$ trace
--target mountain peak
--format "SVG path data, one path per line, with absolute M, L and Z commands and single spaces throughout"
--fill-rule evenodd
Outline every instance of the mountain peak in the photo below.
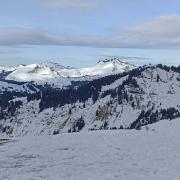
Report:
M 131 64 L 124 60 L 124 58 L 113 57 L 111 58 L 98 61 L 97 65 L 99 65 L 107 67 L 111 67 L 113 71 L 114 72 L 118 72 L 116 73 L 120 72 L 132 70 L 134 68 L 136 68 L 136 66 L 132 64 Z
M 105 64 L 109 63 L 121 65 L 129 65 L 134 67 L 135 69 L 136 66 L 127 62 L 128 59 L 124 57 L 111 57 L 113 58 L 108 58 L 101 60 L 98 61 L 98 64 Z
M 49 67 L 50 68 L 54 70 L 61 69 L 65 69 L 65 66 L 64 66 L 59 63 L 51 61 L 45 61 L 41 63 L 40 64 L 40 65 Z
M 128 63 L 122 60 L 119 59 L 121 58 L 117 58 L 115 57 L 113 58 L 106 59 L 100 60 L 99 59 L 98 63 L 108 63 L 112 62 L 110 63 L 114 62 L 123 63 L 127 63 L 128 65 Z

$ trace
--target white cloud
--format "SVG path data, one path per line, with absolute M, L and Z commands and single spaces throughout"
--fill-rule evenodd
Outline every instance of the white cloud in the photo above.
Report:
M 125 35 L 126 34 L 139 34 L 142 36 L 160 37 L 175 37 L 180 36 L 180 15 L 164 16 L 157 17 L 153 19 L 150 20 L 150 21 L 138 24 L 135 26 L 127 28 L 124 28 Z
M 46 6 L 46 7 L 51 9 L 53 10 L 57 10 L 74 11 L 91 11 L 96 10 L 99 6 L 98 2 L 96 1 L 98 0 L 41 0 L 42 5 Z
M 46 45 L 69 46 L 82 46 L 112 48 L 180 48 L 180 16 L 161 16 L 163 17 L 158 17 L 146 22 L 130 27 L 126 28 L 116 29 L 117 34 L 111 37 L 102 36 L 98 36 L 88 35 L 90 36 L 77 35 L 57 33 L 50 32 L 39 29 L 23 28 L 0 28 L 0 46 L 27 45 Z
M 2 27 L 4 28 L 0 28 L 0 45 L 3 46 L 25 45 L 52 45 L 71 46 L 85 46 L 106 47 L 108 42 L 108 41 L 109 40 L 104 37 L 88 36 L 81 36 L 71 35 L 59 33 L 54 33 L 46 31 L 40 29 L 24 28 L 6 28 Z
M 127 43 L 128 46 L 133 47 L 138 46 L 136 47 L 153 48 L 173 48 L 180 47 L 180 15 L 172 15 L 170 16 L 163 16 L 157 17 L 146 22 L 138 24 L 134 26 L 125 28 L 116 29 L 116 33 L 117 31 L 121 36 L 123 41 Z

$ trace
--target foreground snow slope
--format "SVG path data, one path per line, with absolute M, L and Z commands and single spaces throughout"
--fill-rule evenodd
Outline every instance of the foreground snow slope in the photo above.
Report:
M 29 179 L 38 180 L 44 179 L 47 180 L 128 180 L 152 180 L 156 179 L 161 180 L 180 180 L 180 145 L 179 141 L 180 137 L 179 131 L 180 127 L 180 119 L 171 121 L 165 121 L 165 120 L 149 126 L 149 130 L 145 128 L 139 131 L 131 130 L 107 131 L 79 132 L 81 133 L 62 134 L 55 136 L 47 136 L 15 138 L 8 142 L 9 143 L 0 144 L 0 179 L 7 180 L 31 180 Z

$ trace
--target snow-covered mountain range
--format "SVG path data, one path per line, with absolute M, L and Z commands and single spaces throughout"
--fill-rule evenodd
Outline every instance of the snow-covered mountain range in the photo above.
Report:
M 99 69 L 96 78 L 91 78 L 96 75 L 89 76 L 88 80 L 85 78 L 69 78 L 59 75 L 61 67 L 56 70 L 48 65 L 34 65 L 19 67 L 14 71 L 0 80 L 0 87 L 1 92 L 0 97 L 1 108 L 0 115 L 0 132 L 15 136 L 19 135 L 34 134 L 55 134 L 63 132 L 70 132 L 105 129 L 139 129 L 143 126 L 149 124 L 165 119 L 171 120 L 180 117 L 180 67 L 171 67 L 160 65 L 153 65 L 138 67 L 137 68 L 124 62 L 114 59 L 110 61 L 102 61 L 97 64 L 94 69 Z M 37 78 L 35 74 L 41 79 L 43 77 L 55 79 L 59 79 L 63 78 L 69 81 L 66 86 L 55 86 L 46 83 L 42 85 Z M 30 77 L 27 75 L 26 83 L 21 80 L 13 79 L 13 74 L 20 78 L 22 76 L 17 76 L 18 72 L 33 75 Z M 103 76 L 100 72 L 106 72 Z M 91 67 L 89 71 L 93 72 Z M 55 77 L 62 77 L 60 78 L 53 78 Z M 34 82 L 31 81 L 38 80 Z
M 86 77 L 87 79 L 87 76 L 96 78 L 102 76 L 120 73 L 126 71 L 132 70 L 136 66 L 127 63 L 123 61 L 116 58 L 111 58 L 113 59 L 109 59 L 100 61 L 95 65 L 91 67 L 78 69 L 69 67 L 65 67 L 57 63 L 50 62 L 40 63 L 42 64 L 21 65 L 13 67 L 0 67 L 0 72 L 5 71 L 3 72 L 8 72 L 8 75 L 4 78 L 7 80 L 11 80 L 23 82 L 29 82 L 34 81 L 40 83 L 38 82 L 43 82 L 50 83 L 59 82 L 59 79 L 70 78 L 81 78 Z

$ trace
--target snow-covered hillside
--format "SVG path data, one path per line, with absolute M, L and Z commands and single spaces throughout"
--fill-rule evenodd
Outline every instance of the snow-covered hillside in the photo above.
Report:
M 56 68 L 59 68 L 58 64 L 56 67 L 54 67 L 45 65 L 31 64 L 32 65 L 22 66 L 18 67 L 17 69 L 8 75 L 5 79 L 7 80 L 11 80 L 19 82 L 34 82 L 42 85 L 43 84 L 47 83 L 51 85 L 54 84 L 58 87 L 66 86 L 71 84 L 69 79 L 65 78 L 60 76 L 56 70 Z
M 14 138 L 7 141 L 0 141 L 0 179 L 7 180 L 30 180 L 32 179 L 37 180 L 93 180 L 150 180 L 179 180 L 180 176 L 179 165 L 180 157 L 180 145 L 179 141 L 180 137 L 179 129 L 180 125 L 180 119 L 175 119 L 177 120 L 169 121 L 165 120 L 142 129 L 141 131 L 129 130 L 84 132 L 68 134 L 62 134 L 54 136 L 43 136 Z
M 13 98 L 14 103 L 6 102 L 6 100 L 9 95 L 4 94 L 4 101 L 3 110 L 1 113 L 1 124 L 0 129 L 2 133 L 17 136 L 23 136 L 29 134 L 37 135 L 42 134 L 57 134 L 63 132 L 70 132 L 105 129 L 139 129 L 145 125 L 157 122 L 164 119 L 172 120 L 180 116 L 180 68 L 158 65 L 156 66 L 148 66 L 140 67 L 124 73 L 107 76 L 87 82 L 79 83 L 75 88 L 71 87 L 64 89 L 56 89 L 49 87 L 46 89 L 40 89 L 36 93 L 26 95 L 22 94 L 18 95 L 18 101 L 16 104 L 16 97 Z
M 58 76 L 56 72 L 51 70 L 49 67 L 37 65 L 38 64 L 31 64 L 33 65 L 22 66 L 17 69 L 9 75 L 8 76 L 6 79 L 11 80 L 20 81 L 24 81 L 24 82 L 28 81 L 32 81 L 41 80 L 47 79 L 48 82 L 48 79 L 53 79 L 58 77 L 56 76 Z

